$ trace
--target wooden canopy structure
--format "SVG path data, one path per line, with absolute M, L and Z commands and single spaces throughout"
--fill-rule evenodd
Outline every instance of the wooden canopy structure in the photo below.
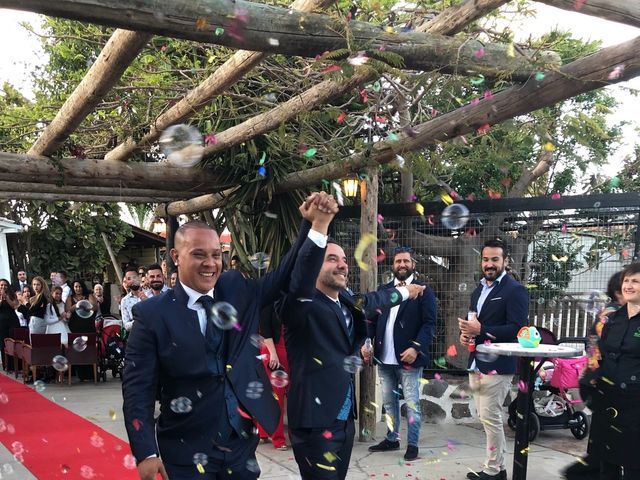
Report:
M 158 212 L 174 215 L 202 211 L 221 206 L 235 186 L 222 183 L 210 170 L 126 161 L 137 151 L 149 149 L 166 127 L 185 121 L 273 53 L 311 57 L 321 52 L 347 46 L 347 37 L 375 48 L 382 47 L 401 56 L 407 69 L 509 78 L 514 85 L 475 105 L 466 105 L 411 128 L 392 141 L 380 141 L 368 152 L 356 152 L 343 160 L 292 173 L 276 186 L 276 193 L 318 185 L 321 180 L 333 180 L 366 167 L 386 163 L 399 154 L 409 152 L 471 132 L 484 125 L 492 125 L 594 89 L 633 78 L 640 73 L 640 37 L 559 67 L 559 57 L 552 52 L 519 51 L 509 56 L 505 44 L 482 44 L 450 37 L 470 23 L 504 4 L 508 0 L 468 0 L 453 6 L 409 32 L 388 31 L 366 22 L 350 21 L 346 24 L 319 12 L 333 3 L 327 0 L 296 0 L 289 9 L 242 1 L 202 0 L 195 2 L 141 1 L 133 4 L 124 0 L 0 0 L 0 6 L 118 27 L 81 82 L 26 154 L 0 153 L 0 198 L 89 201 L 164 202 Z M 228 46 L 239 49 L 231 58 L 157 118 L 140 138 L 127 138 L 100 159 L 52 158 L 71 134 L 108 93 L 154 34 Z M 273 130 L 303 112 L 320 107 L 350 89 L 376 79 L 376 71 L 363 66 L 350 77 L 327 79 L 272 109 L 216 134 L 218 142 L 205 148 L 204 155 L 209 157 Z M 608 0 L 588 0 L 579 12 L 640 27 L 640 3 Z M 227 24 L 239 9 L 247 13 L 242 20 L 243 36 L 215 35 L 216 28 Z M 574 0 L 539 0 L 563 9 L 575 9 Z M 609 72 L 623 64 L 625 68 L 614 78 Z M 474 53 L 481 47 L 484 53 L 480 60 Z M 202 28 L 193 28 L 202 19 L 207 19 Z M 543 80 L 532 74 L 543 69 Z

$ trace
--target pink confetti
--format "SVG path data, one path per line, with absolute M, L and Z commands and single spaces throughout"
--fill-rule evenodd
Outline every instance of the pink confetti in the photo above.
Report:
M 359 93 L 364 103 L 368 103 L 368 94 L 366 90 L 365 89 L 361 89 Z
M 377 216 L 377 223 L 380 224 L 384 221 L 384 219 L 383 215 L 379 214 Z
M 471 227 L 472 228 L 468 228 L 465 233 L 466 236 L 473 237 L 477 236 L 477 231 L 475 228 Z
M 488 90 L 484 92 L 484 99 L 490 99 L 494 96 L 493 95 L 492 91 Z
M 479 48 L 474 54 L 475 58 L 478 59 L 482 58 L 485 54 L 485 50 L 484 47 Z
M 561 228 L 561 232 L 564 234 L 568 233 L 567 232 L 567 225 L 565 224 L 563 224 Z
M 625 258 L 625 259 L 629 257 L 629 251 L 625 248 L 624 248 L 621 253 L 622 257 Z
M 558 192 L 553 192 L 555 193 L 551 194 L 551 199 L 554 200 L 558 200 L 562 197 L 561 196 Z
M 490 199 L 500 199 L 501 197 L 501 193 L 493 190 L 492 189 L 488 189 L 487 192 Z
M 574 7 L 576 11 L 579 11 L 582 7 L 584 4 L 586 0 L 575 0 L 575 2 Z
M 346 117 L 346 112 L 341 112 L 336 119 L 336 122 L 340 124 L 344 122 L 344 120 Z
M 450 357 L 454 357 L 458 354 L 456 346 L 453 344 L 447 348 L 447 350 L 446 355 Z
M 609 80 L 613 80 L 617 79 L 621 77 L 624 71 L 625 67 L 624 65 L 618 65 L 609 73 L 608 78 Z
M 332 436 L 332 432 L 325 430 L 322 434 L 322 436 L 326 439 L 331 439 L 333 435 Z
M 495 375 L 497 374 L 497 370 L 492 370 L 488 372 L 488 375 Z
M 477 98 L 472 99 L 470 103 L 472 105 L 470 106 L 475 106 L 479 104 L 480 102 L 480 98 L 479 98 L 475 97 Z
M 434 377 L 436 380 L 440 380 L 441 379 L 441 375 L 439 373 L 435 373 Z
M 475 201 L 476 198 L 474 193 L 470 193 L 466 198 L 467 200 L 472 202 Z
M 139 419 L 135 419 L 132 421 L 132 425 L 136 431 L 139 431 L 142 426 L 142 421 L 138 420 Z
M 383 124 L 387 123 L 388 120 L 384 117 L 379 116 L 375 115 L 374 118 L 375 121 L 379 123 L 383 123 Z
M 483 135 L 487 133 L 490 128 L 490 126 L 487 122 L 487 124 L 481 125 L 481 126 L 477 128 L 477 132 L 479 135 Z
M 376 256 L 376 262 L 379 263 L 385 260 L 386 256 L 385 252 L 381 249 L 380 248 L 380 252 L 378 256 Z
M 213 145 L 217 144 L 217 138 L 215 134 L 211 133 L 210 133 L 205 136 L 205 144 L 208 145 Z
M 522 380 L 521 379 L 518 383 L 518 388 L 520 392 L 527 393 L 528 389 L 527 384 Z
M 341 67 L 337 65 L 331 65 L 322 70 L 321 71 L 322 74 L 326 74 L 334 72 L 342 70 L 341 69 Z

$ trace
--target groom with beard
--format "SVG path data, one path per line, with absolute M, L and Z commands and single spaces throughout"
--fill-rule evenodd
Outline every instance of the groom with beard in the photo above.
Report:
M 395 278 L 391 282 L 380 286 L 378 290 L 386 290 L 413 284 L 426 286 L 423 295 L 394 307 L 382 309 L 380 314 L 372 320 L 368 326 L 369 336 L 374 338 L 374 354 L 382 384 L 382 392 L 385 411 L 392 419 L 385 439 L 376 445 L 369 446 L 369 452 L 379 452 L 397 450 L 401 447 L 399 433 L 401 420 L 398 384 L 401 384 L 407 407 L 407 447 L 403 459 L 410 461 L 418 458 L 421 421 L 420 384 L 424 367 L 429 364 L 429 349 L 435 335 L 437 312 L 436 299 L 432 289 L 415 278 L 415 260 L 412 255 L 413 249 L 406 247 L 397 247 L 394 252 L 392 270 Z M 363 345 L 362 354 L 368 360 L 369 353 Z
M 464 345 L 478 345 L 488 341 L 493 342 L 516 342 L 519 329 L 528 324 L 528 293 L 524 287 L 507 274 L 508 257 L 506 244 L 497 238 L 485 242 L 481 254 L 481 269 L 483 277 L 471 297 L 469 312 L 478 312 L 466 320 L 458 318 L 460 332 L 460 342 Z M 475 348 L 469 348 L 470 353 L 468 366 L 470 387 L 473 392 L 476 408 L 487 438 L 486 459 L 482 470 L 468 473 L 467 478 L 474 480 L 507 480 L 505 461 L 505 441 L 502 406 L 511 384 L 511 380 L 516 370 L 516 357 L 500 356 L 494 358 L 476 354 Z

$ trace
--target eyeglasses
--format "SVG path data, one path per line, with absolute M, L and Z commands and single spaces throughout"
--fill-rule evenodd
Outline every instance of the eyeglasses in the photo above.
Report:
M 404 253 L 409 253 L 411 254 L 415 251 L 410 247 L 400 246 L 395 248 L 393 253 L 395 254 Z

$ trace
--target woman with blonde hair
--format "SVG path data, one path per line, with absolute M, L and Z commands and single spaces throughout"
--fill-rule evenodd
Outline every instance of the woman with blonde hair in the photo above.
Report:
M 33 295 L 28 300 L 20 309 L 24 316 L 29 319 L 29 330 L 30 334 L 45 334 L 47 325 L 44 318 L 46 313 L 46 309 L 51 301 L 51 297 L 49 289 L 42 276 L 37 276 L 32 279 L 32 285 Z

